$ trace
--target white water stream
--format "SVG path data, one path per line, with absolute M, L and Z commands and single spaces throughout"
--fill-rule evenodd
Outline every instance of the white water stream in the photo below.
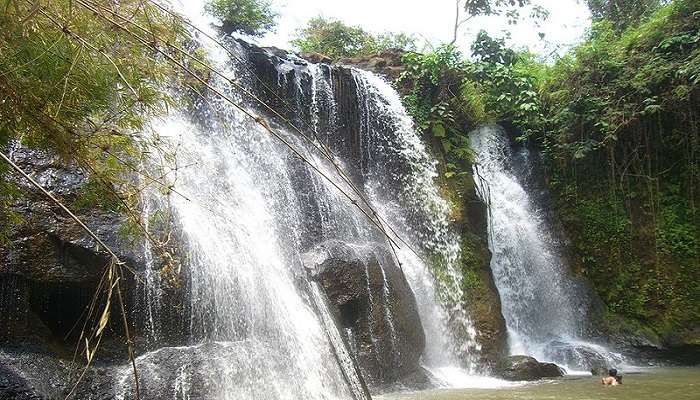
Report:
M 491 266 L 502 301 L 502 310 L 507 324 L 511 354 L 531 355 L 541 361 L 555 362 L 572 370 L 588 369 L 592 361 L 604 362 L 611 366 L 620 362 L 620 358 L 600 345 L 584 341 L 587 319 L 588 295 L 573 279 L 564 260 L 558 252 L 557 239 L 539 207 L 524 188 L 517 170 L 509 141 L 502 128 L 495 126 L 484 126 L 470 134 L 471 144 L 477 155 L 475 174 L 484 179 L 480 183 L 479 194 L 489 205 L 489 244 L 493 254 Z M 526 158 L 524 168 L 532 168 L 531 162 Z
M 167 204 L 182 234 L 188 267 L 191 310 L 188 321 L 192 346 L 184 348 L 165 348 L 139 357 L 146 392 L 173 392 L 173 398 L 190 398 L 192 393 L 210 393 L 212 399 L 364 399 L 357 372 L 315 284 L 309 284 L 302 258 L 311 243 L 331 239 L 356 243 L 375 242 L 384 238 L 362 213 L 332 185 L 309 168 L 258 124 L 220 99 L 212 98 L 192 112 L 179 111 L 154 126 L 156 140 L 175 155 L 176 164 L 165 171 L 176 190 L 167 197 L 148 201 L 149 207 Z M 430 157 L 403 108 L 398 94 L 383 80 L 368 72 L 352 71 L 359 103 L 361 163 L 360 170 L 372 207 L 408 243 L 396 253 L 415 295 L 426 338 L 423 364 L 438 384 L 448 387 L 489 387 L 501 384 L 493 379 L 474 376 L 473 359 L 479 351 L 473 326 L 459 304 L 462 297 L 460 277 L 456 268 L 459 257 L 458 237 L 449 231 L 447 219 L 449 208 L 434 185 L 435 161 Z M 299 69 L 306 76 L 294 75 L 298 94 L 292 103 L 303 116 L 303 104 L 311 103 L 311 126 L 325 136 L 337 135 L 338 117 L 332 79 L 318 66 L 297 63 L 280 65 L 280 84 L 286 85 L 286 72 Z M 348 192 L 352 191 L 334 168 L 296 133 L 283 128 L 275 129 L 318 168 Z M 209 55 L 228 77 L 242 76 L 225 53 L 213 43 L 201 42 Z M 424 260 L 428 251 L 444 259 L 447 281 L 437 283 Z M 179 10 L 203 29 L 210 29 L 199 2 L 189 2 Z M 159 293 L 146 287 L 149 315 L 157 312 Z M 127 367 L 120 382 L 122 399 L 134 388 Z M 218 89 L 241 102 L 240 96 L 224 81 L 214 81 Z M 455 338 L 447 322 L 460 325 L 469 337 Z M 388 325 L 395 336 L 391 313 L 387 308 Z M 317 221 L 308 221 L 308 210 L 313 208 Z M 166 371 L 161 358 L 172 357 Z M 159 284 L 153 275 L 148 275 L 148 284 Z M 349 165 L 344 159 L 336 158 L 338 165 Z M 388 288 L 383 270 L 385 297 Z

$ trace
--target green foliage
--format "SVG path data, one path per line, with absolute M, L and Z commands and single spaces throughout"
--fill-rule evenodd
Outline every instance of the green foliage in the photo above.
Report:
M 698 325 L 700 304 L 699 272 L 700 178 L 697 147 L 700 116 L 700 23 L 700 4 L 693 0 L 676 0 L 650 14 L 621 7 L 620 11 L 632 13 L 621 19 L 599 13 L 587 40 L 550 68 L 524 63 L 520 71 L 539 87 L 539 104 L 542 114 L 531 120 L 512 113 L 512 122 L 540 145 L 545 155 L 550 185 L 558 199 L 558 208 L 580 258 L 579 270 L 592 281 L 596 289 L 612 311 L 651 325 L 659 333 Z M 497 92 L 511 93 L 506 86 L 496 84 Z M 604 2 L 633 6 L 638 2 Z
M 517 61 L 517 55 L 515 51 L 509 48 L 507 48 L 504 40 L 491 38 L 486 32 L 482 30 L 478 34 L 472 46 L 472 52 L 474 57 L 487 64 L 491 64 L 511 66 Z
M 139 190 L 126 174 L 125 159 L 134 164 L 142 157 L 142 146 L 135 139 L 152 117 L 164 114 L 172 103 L 167 87 L 180 81 L 181 75 L 161 58 L 155 56 L 153 46 L 160 47 L 167 42 L 181 47 L 190 37 L 177 18 L 148 3 L 137 0 L 124 0 L 110 6 L 109 12 L 96 13 L 86 4 L 63 0 L 42 3 L 41 8 L 34 8 L 33 2 L 3 1 L 0 24 L 3 28 L 0 37 L 0 149 L 4 152 L 10 142 L 20 142 L 26 146 L 43 149 L 79 166 L 96 182 L 100 182 L 106 190 L 115 188 L 127 198 Z M 3 228 L 18 221 L 9 208 L 18 191 L 8 180 L 8 171 L 0 161 L 0 216 Z M 148 45 L 114 24 L 121 20 L 129 30 L 137 31 L 131 23 L 148 28 Z M 85 196 L 97 201 L 103 196 Z
M 487 89 L 486 106 L 495 116 L 498 120 L 514 124 L 522 130 L 522 139 L 541 132 L 545 116 L 540 93 L 546 67 L 536 61 L 530 53 L 517 53 L 511 49 L 506 48 L 504 40 L 491 38 L 483 31 L 478 34 L 476 41 L 472 47 L 473 55 L 479 62 L 472 66 L 473 79 L 480 82 Z
M 501 8 L 505 6 L 515 6 L 522 7 L 530 3 L 530 0 L 507 1 L 501 0 L 467 0 L 465 3 L 465 9 L 469 15 L 478 16 L 483 15 L 487 16 L 500 14 L 502 12 Z
M 296 36 L 292 43 L 300 52 L 319 53 L 334 59 L 372 55 L 388 49 L 396 48 L 406 50 L 415 50 L 415 37 L 401 33 L 387 33 L 375 36 L 358 26 L 349 26 L 338 20 L 329 19 L 319 16 L 310 20 L 305 28 L 297 31 Z
M 659 7 L 662 1 L 658 0 L 587 0 L 588 7 L 590 9 L 594 19 L 601 20 L 605 19 L 614 23 L 618 29 L 623 29 L 632 25 L 639 23 L 642 18 L 648 15 Z
M 443 174 L 444 178 L 461 178 L 471 174 L 471 166 L 474 156 L 469 144 L 467 134 L 474 126 L 488 119 L 485 102 L 480 84 L 471 80 L 469 75 L 470 65 L 453 45 L 444 45 L 427 54 L 407 53 L 404 57 L 405 70 L 398 82 L 405 90 L 404 103 L 408 112 L 413 116 L 418 128 L 427 135 L 436 144 L 435 149 L 441 156 Z
M 90 180 L 81 187 L 75 200 L 72 205 L 74 210 L 87 210 L 98 206 L 105 210 L 116 212 L 120 212 L 124 211 L 123 205 L 115 195 L 105 187 L 103 183 L 94 180 Z
M 533 4 L 531 0 L 466 0 L 464 6 L 466 12 L 470 17 L 481 16 L 488 16 L 505 15 L 510 25 L 516 24 L 520 18 L 520 10 Z M 537 20 L 543 20 L 548 18 L 549 12 L 543 7 L 539 5 L 534 5 L 531 7 L 530 18 Z
M 16 213 L 12 211 L 11 206 L 20 199 L 21 194 L 15 186 L 3 180 L 2 178 L 7 172 L 8 174 L 7 166 L 0 164 L 0 246 L 10 246 L 11 244 L 8 237 L 13 226 L 19 225 L 22 221 L 21 217 Z
M 387 32 L 385 33 L 373 36 L 374 45 L 373 53 L 379 53 L 386 50 L 393 49 L 398 49 L 408 51 L 415 51 L 417 48 L 416 39 L 413 35 L 402 33 Z
M 692 1 L 676 1 L 658 12 L 641 26 L 629 29 L 621 35 L 617 35 L 612 24 L 604 20 L 595 24 L 589 40 L 574 51 L 575 58 L 568 58 L 556 64 L 552 75 L 549 89 L 554 95 L 550 100 L 555 125 L 568 128 L 566 134 L 579 136 L 580 142 L 589 141 L 587 147 L 591 150 L 602 148 L 616 141 L 620 130 L 632 125 L 639 124 L 661 111 L 686 109 L 690 95 L 700 81 L 700 55 L 697 17 L 693 15 Z M 565 140 L 560 150 L 572 152 L 571 140 Z
M 666 255 L 674 258 L 680 263 L 691 260 L 697 260 L 700 255 L 700 234 L 698 226 L 693 223 L 694 215 L 692 208 L 687 199 L 683 198 L 680 194 L 680 188 L 676 186 L 675 188 L 671 188 L 663 199 L 663 207 L 660 213 L 660 220 L 656 228 L 656 235 L 659 251 Z
M 268 0 L 209 0 L 205 6 L 205 11 L 220 20 L 222 24 L 222 29 L 227 33 L 236 32 L 251 36 L 261 36 L 270 31 L 275 27 L 278 14 L 272 9 L 272 3 Z
M 487 290 L 487 285 L 482 276 L 483 268 L 488 265 L 488 259 L 484 259 L 482 253 L 477 248 L 485 245 L 478 242 L 478 238 L 471 234 L 463 233 L 460 252 L 462 269 L 462 285 L 465 293 L 471 293 L 478 291 Z

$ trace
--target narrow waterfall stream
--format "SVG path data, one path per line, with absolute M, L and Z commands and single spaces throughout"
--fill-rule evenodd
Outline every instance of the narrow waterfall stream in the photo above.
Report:
M 585 290 L 572 278 L 564 260 L 558 250 L 557 237 L 537 204 L 523 186 L 522 180 L 532 165 L 529 154 L 522 154 L 523 166 L 516 165 L 508 137 L 502 128 L 495 126 L 484 126 L 470 134 L 471 144 L 477 155 L 475 174 L 482 178 L 478 193 L 489 206 L 489 245 L 493 254 L 491 265 L 497 287 L 501 296 L 503 313 L 507 324 L 511 354 L 523 354 L 533 356 L 539 360 L 555 362 L 572 370 L 586 370 L 598 364 L 614 365 L 621 360 L 602 346 L 584 340 L 588 316 L 589 298 Z
M 398 93 L 385 81 L 374 74 L 358 70 L 354 72 L 356 81 L 364 93 L 362 99 L 366 112 L 363 118 L 369 154 L 367 190 L 377 211 L 407 242 L 397 253 L 404 272 L 415 295 L 426 338 L 426 347 L 423 357 L 423 365 L 442 386 L 449 387 L 488 387 L 495 384 L 494 380 L 475 376 L 476 366 L 474 362 L 481 347 L 474 339 L 476 333 L 472 323 L 461 306 L 462 293 L 459 269 L 459 237 L 450 230 L 448 221 L 449 205 L 439 194 L 434 181 L 437 175 L 436 162 L 429 154 L 413 125 L 413 121 L 405 111 Z M 429 252 L 442 256 L 446 271 L 446 282 L 436 281 L 427 264 L 425 256 Z M 455 338 L 450 325 L 458 325 L 468 333 L 467 337 Z M 396 167 L 396 160 L 405 160 L 409 167 Z M 392 129 L 371 129 L 390 122 Z M 460 363 L 458 349 L 468 356 Z

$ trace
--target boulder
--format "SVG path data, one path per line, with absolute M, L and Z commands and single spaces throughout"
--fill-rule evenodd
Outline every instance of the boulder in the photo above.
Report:
M 402 271 L 396 264 L 389 249 L 380 243 L 352 244 L 334 240 L 324 242 L 306 255 L 305 264 L 311 276 L 320 286 L 332 305 L 333 311 L 366 380 L 373 387 L 395 383 L 410 375 L 420 371 L 419 361 L 425 345 L 425 339 L 415 299 Z
M 52 400 L 64 399 L 68 392 L 71 381 L 70 373 L 71 369 L 79 370 L 80 365 L 60 360 L 51 354 L 43 350 L 30 347 L 0 350 L 0 400 Z
M 541 363 L 532 357 L 520 355 L 516 355 L 505 358 L 498 362 L 496 366 L 496 374 L 501 378 L 512 381 L 530 381 L 545 378 L 552 378 L 564 376 L 564 371 L 554 363 Z

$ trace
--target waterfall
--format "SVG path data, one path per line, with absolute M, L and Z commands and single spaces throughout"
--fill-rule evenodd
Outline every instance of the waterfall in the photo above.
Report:
M 160 165 L 173 188 L 169 194 L 150 192 L 145 198 L 144 217 L 157 211 L 170 213 L 176 227 L 187 267 L 187 284 L 190 307 L 182 316 L 187 319 L 189 346 L 163 347 L 140 356 L 137 361 L 146 397 L 185 399 L 205 393 L 216 399 L 367 399 L 367 395 L 344 335 L 335 324 L 315 282 L 310 282 L 304 264 L 304 254 L 315 245 L 329 239 L 361 244 L 386 242 L 384 235 L 334 185 L 338 185 L 347 193 L 354 192 L 335 165 L 348 169 L 380 217 L 394 230 L 391 239 L 407 241 L 396 253 L 417 298 L 427 340 L 424 364 L 442 384 L 452 385 L 469 372 L 461 370 L 456 348 L 479 351 L 471 337 L 458 342 L 448 327 L 448 310 L 441 306 L 435 281 L 422 257 L 427 251 L 444 255 L 454 291 L 461 287 L 455 263 L 458 258 L 458 239 L 447 228 L 448 207 L 434 186 L 435 165 L 418 136 L 395 91 L 384 81 L 370 73 L 350 71 L 358 98 L 359 140 L 359 158 L 335 154 L 334 165 L 322 157 L 312 131 L 328 143 L 342 136 L 331 68 L 293 59 L 277 66 L 277 82 L 282 89 L 291 85 L 293 117 L 304 135 L 274 121 L 275 131 L 335 183 L 329 183 L 245 114 L 213 95 L 187 109 L 173 110 L 165 120 L 153 122 L 153 135 L 148 139 L 166 154 L 153 153 L 153 165 Z M 153 272 L 152 248 L 144 246 L 148 263 L 143 290 L 150 337 L 159 338 L 157 318 L 162 280 Z M 202 43 L 221 71 L 254 87 L 249 73 L 215 46 Z M 383 288 L 373 300 L 388 320 L 391 351 L 397 342 L 392 313 L 386 303 L 391 293 L 382 267 Z M 135 384 L 126 366 L 118 379 L 118 398 L 129 398 Z M 212 82 L 221 91 L 250 108 L 256 107 L 221 78 Z M 247 51 L 231 41 L 231 49 L 244 59 Z M 445 291 L 456 305 L 462 294 Z M 460 321 L 474 331 L 465 315 Z M 355 204 L 362 200 L 353 194 Z M 198 12 L 185 10 L 189 16 Z
M 359 100 L 365 111 L 362 116 L 365 146 L 370 150 L 365 168 L 368 177 L 366 188 L 378 213 L 403 235 L 402 239 L 408 242 L 396 252 L 416 298 L 426 338 L 426 348 L 423 359 L 424 366 L 444 386 L 451 387 L 483 385 L 484 381 L 469 375 L 475 373 L 476 367 L 472 361 L 480 349 L 474 339 L 476 333 L 472 323 L 460 305 L 463 294 L 461 287 L 461 276 L 458 270 L 459 250 L 459 238 L 450 230 L 448 221 L 449 205 L 439 194 L 433 179 L 437 178 L 436 161 L 430 156 L 414 127 L 412 120 L 403 107 L 399 95 L 387 82 L 373 74 L 359 70 L 354 72 L 356 82 L 362 93 Z M 428 253 L 441 255 L 445 269 L 445 281 L 436 281 L 425 258 Z M 465 337 L 455 338 L 451 325 L 459 325 L 469 334 Z M 374 126 L 391 123 L 392 129 L 376 129 L 372 132 Z M 460 348 L 467 356 L 463 363 L 459 359 Z M 407 164 L 396 167 L 395 160 L 403 160 Z M 386 133 L 377 137 L 376 132 Z
M 474 174 L 482 179 L 479 185 L 479 194 L 489 206 L 489 244 L 492 255 L 491 266 L 496 284 L 502 300 L 502 311 L 507 324 L 511 354 L 527 354 L 544 361 L 556 362 L 572 369 L 587 369 L 598 364 L 613 365 L 620 361 L 619 357 L 611 353 L 602 346 L 584 341 L 589 303 L 589 296 L 570 274 L 565 261 L 560 253 L 558 239 L 542 210 L 525 188 L 523 182 L 525 175 L 532 166 L 529 153 L 525 150 L 519 155 L 524 161 L 522 166 L 518 166 L 506 134 L 499 126 L 483 126 L 470 134 L 471 144 L 477 156 Z

